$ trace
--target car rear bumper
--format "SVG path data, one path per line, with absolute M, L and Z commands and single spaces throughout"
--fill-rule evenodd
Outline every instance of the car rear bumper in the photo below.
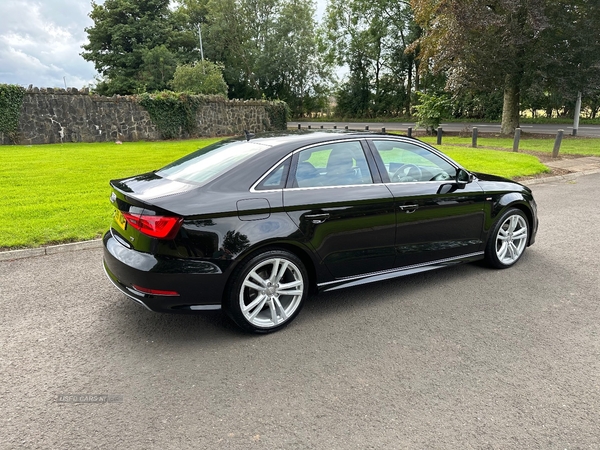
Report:
M 132 300 L 150 310 L 157 312 L 190 313 L 206 310 L 220 310 L 226 278 L 219 268 L 208 261 L 188 260 L 184 261 L 172 258 L 162 258 L 158 256 L 140 252 L 126 247 L 108 231 L 103 238 L 104 250 L 103 264 L 106 275 L 115 287 Z M 156 290 L 174 293 L 171 295 L 155 295 L 140 291 L 139 287 L 149 290 Z

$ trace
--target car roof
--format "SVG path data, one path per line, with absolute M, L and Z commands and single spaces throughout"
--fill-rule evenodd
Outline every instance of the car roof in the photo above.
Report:
M 403 137 L 399 135 L 390 135 L 383 133 L 379 133 L 372 131 L 340 130 L 291 130 L 287 131 L 260 133 L 249 139 L 250 140 L 264 145 L 273 146 L 284 144 L 290 144 L 309 145 L 312 143 L 324 142 L 346 138 L 364 138 L 378 136 Z M 245 136 L 238 138 L 232 138 L 235 140 L 246 140 Z

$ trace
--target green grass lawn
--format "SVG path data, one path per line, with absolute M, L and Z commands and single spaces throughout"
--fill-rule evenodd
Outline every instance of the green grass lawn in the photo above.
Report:
M 486 149 L 481 149 L 463 148 L 445 145 L 435 147 L 456 161 L 470 171 L 487 173 L 502 176 L 508 178 L 513 178 L 529 176 L 537 174 L 549 172 L 549 169 L 544 165 L 534 156 L 522 153 L 502 152 Z
M 157 169 L 182 156 L 219 140 L 215 139 L 155 142 L 127 142 L 120 145 L 113 143 L 78 143 L 26 146 L 0 146 L 0 176 L 3 197 L 0 203 L 0 213 L 3 223 L 0 229 L 0 248 L 35 247 L 48 244 L 77 241 L 96 238 L 110 226 L 113 208 L 108 199 L 110 194 L 109 180 L 133 175 Z
M 569 137 L 565 137 L 562 142 L 559 154 L 600 156 L 600 138 L 587 138 L 581 137 L 575 138 Z M 555 141 L 555 137 L 550 137 L 542 139 L 522 137 L 519 147 L 520 150 L 548 153 L 552 153 Z M 478 147 L 497 148 L 512 150 L 513 146 L 513 138 L 497 138 L 479 137 L 478 142 Z M 449 136 L 443 138 L 442 143 L 445 145 L 457 145 L 466 147 L 470 147 L 472 142 L 471 137 L 461 137 Z M 424 137 L 420 140 L 434 145 L 437 137 Z
M 110 225 L 113 209 L 108 199 L 110 193 L 109 180 L 133 175 L 157 169 L 182 156 L 220 139 L 202 139 L 198 140 L 124 143 L 120 145 L 112 143 L 82 143 L 27 146 L 0 146 L 0 175 L 3 197 L 0 207 L 0 214 L 4 221 L 0 229 L 0 249 L 22 248 L 92 239 L 100 236 Z M 525 154 L 519 154 L 480 149 L 467 149 L 451 146 L 441 146 L 442 150 L 469 170 L 487 172 L 511 178 L 536 174 L 547 170 L 536 158 Z

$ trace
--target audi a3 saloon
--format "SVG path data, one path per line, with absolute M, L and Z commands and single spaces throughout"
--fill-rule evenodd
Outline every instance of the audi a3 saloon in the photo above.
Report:
M 110 229 L 104 236 L 104 267 L 109 279 L 123 293 L 147 309 L 158 312 L 190 313 L 222 309 L 237 325 L 248 331 L 262 333 L 275 331 L 291 322 L 299 313 L 309 293 L 332 290 L 482 259 L 495 269 L 511 268 L 534 242 L 538 226 L 536 205 L 529 188 L 505 178 L 470 172 L 434 148 L 415 139 L 388 134 L 320 131 L 316 132 L 292 132 L 228 139 L 201 149 L 154 172 L 112 181 L 110 200 L 116 209 Z

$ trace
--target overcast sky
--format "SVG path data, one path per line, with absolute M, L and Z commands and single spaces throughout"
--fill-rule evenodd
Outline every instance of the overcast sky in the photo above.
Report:
M 87 37 L 84 29 L 94 24 L 88 16 L 91 9 L 91 0 L 0 0 L 0 83 L 17 84 L 26 87 L 31 84 L 37 87 L 64 87 L 66 82 L 67 86 L 80 88 L 86 85 L 95 84 L 94 79 L 96 72 L 92 63 L 88 63 L 80 56 L 82 44 L 86 42 Z M 326 0 L 317 0 L 317 17 L 321 16 L 325 8 Z M 96 0 L 99 5 L 105 0 Z

